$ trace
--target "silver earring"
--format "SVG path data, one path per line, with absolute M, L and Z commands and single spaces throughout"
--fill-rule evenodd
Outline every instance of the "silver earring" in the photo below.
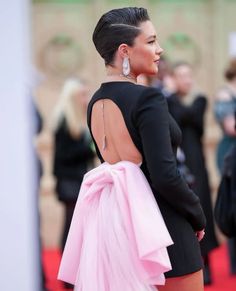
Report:
M 122 66 L 123 70 L 123 74 L 124 76 L 128 76 L 130 73 L 130 65 L 129 58 L 127 57 L 125 57 L 123 61 L 123 65 Z

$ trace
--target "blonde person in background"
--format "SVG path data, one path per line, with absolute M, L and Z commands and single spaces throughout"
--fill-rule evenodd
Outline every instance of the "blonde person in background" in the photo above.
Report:
M 61 240 L 61 250 L 63 251 L 70 225 L 74 209 L 82 181 L 84 175 L 93 164 L 94 152 L 92 142 L 86 124 L 86 115 L 88 100 L 88 89 L 86 84 L 76 79 L 68 79 L 63 86 L 61 94 L 55 108 L 53 118 L 54 146 L 55 146 L 54 157 L 53 172 L 56 178 L 56 192 L 58 199 L 65 205 L 64 227 Z M 72 288 L 70 284 L 65 283 L 65 288 Z

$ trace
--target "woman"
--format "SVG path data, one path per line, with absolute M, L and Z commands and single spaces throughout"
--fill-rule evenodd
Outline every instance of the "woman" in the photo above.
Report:
M 217 152 L 217 164 L 219 172 L 222 173 L 223 169 L 223 165 L 225 156 L 236 144 L 235 120 L 234 115 L 236 111 L 236 59 L 232 59 L 229 64 L 225 72 L 226 84 L 217 92 L 215 106 L 214 110 L 216 118 L 222 130 L 223 135 L 218 145 Z M 236 237 L 235 237 L 228 240 L 228 244 L 230 263 L 230 273 L 234 275 L 236 274 Z
M 116 172 L 116 166 L 125 167 L 125 161 L 129 161 L 129 165 L 135 165 L 144 175 L 152 189 L 154 196 L 157 201 L 174 244 L 168 247 L 168 251 L 172 267 L 170 272 L 165 273 L 166 279 L 166 285 L 158 287 L 159 290 L 167 290 L 198 291 L 203 290 L 201 254 L 198 241 L 204 236 L 205 218 L 197 196 L 190 190 L 178 172 L 176 166 L 175 151 L 181 139 L 181 133 L 176 123 L 169 115 L 165 98 L 155 89 L 135 84 L 139 74 L 155 75 L 158 70 L 158 63 L 162 50 L 158 44 L 155 30 L 146 10 L 142 8 L 123 8 L 109 11 L 100 18 L 93 34 L 93 40 L 97 50 L 104 60 L 107 72 L 106 78 L 91 100 L 88 107 L 88 124 L 94 140 L 98 156 L 103 163 L 101 167 L 106 169 L 104 179 L 113 175 L 113 170 L 119 178 L 121 167 Z M 111 275 L 120 275 L 121 280 L 125 280 L 126 268 L 131 263 L 125 258 L 130 256 L 128 251 L 122 262 L 118 253 L 115 258 L 123 267 L 123 274 L 111 268 L 108 278 L 100 274 L 99 278 L 104 284 L 103 290 L 155 290 L 151 285 L 156 284 L 150 278 L 150 270 L 145 269 L 149 276 L 149 280 L 145 281 L 145 274 L 138 274 L 149 286 L 144 283 L 138 288 L 130 287 L 136 278 L 134 274 L 122 289 L 117 288 L 116 283 L 121 285 L 121 281 L 113 282 L 109 280 Z M 123 180 L 122 188 L 135 187 L 135 183 L 140 184 L 142 177 L 129 175 Z M 162 241 L 162 231 L 150 219 L 145 230 L 152 235 L 159 235 L 159 240 Z M 65 263 L 71 251 L 69 244 L 61 266 L 60 278 L 65 277 L 66 267 Z M 148 211 L 140 213 L 140 222 L 133 225 L 134 230 L 150 217 Z M 139 197 L 143 192 L 139 193 L 137 188 L 137 192 L 129 192 L 134 204 L 139 202 Z M 95 262 L 88 275 L 94 277 Z M 115 218 L 111 216 L 106 228 L 109 234 L 110 221 Z M 145 261 L 146 255 L 143 261 L 151 268 L 150 261 Z M 128 219 L 134 212 L 128 210 Z M 78 276 L 84 275 L 80 267 Z M 136 243 L 143 243 L 143 236 Z M 118 232 L 115 236 L 118 241 L 120 233 Z M 82 287 L 78 285 L 78 290 L 83 290 L 83 283 Z M 123 216 L 127 217 L 127 212 L 123 211 Z M 113 199 L 112 193 L 110 193 L 109 199 Z M 117 213 L 114 206 L 114 217 Z M 82 261 L 87 254 L 83 253 Z M 146 240 L 145 247 L 150 243 Z M 139 176 L 139 171 L 133 171 Z M 111 247 L 117 247 L 113 242 Z M 107 192 L 111 186 L 107 185 Z M 131 252 L 136 252 L 136 244 L 135 248 Z M 105 252 L 109 259 L 110 254 Z M 109 261 L 112 267 L 114 262 Z M 101 198 L 105 199 L 105 193 Z M 87 248 L 86 243 L 82 247 Z M 152 254 L 151 249 L 148 255 Z M 72 236 L 67 239 L 72 240 Z
M 190 171 L 195 176 L 195 181 L 192 188 L 199 197 L 207 218 L 206 235 L 200 245 L 201 247 L 201 251 L 204 261 L 204 280 L 205 284 L 210 284 L 211 282 L 210 262 L 209 255 L 210 251 L 217 247 L 218 245 L 214 228 L 213 215 L 210 188 L 203 150 L 202 138 L 204 133 L 204 116 L 207 104 L 207 100 L 205 96 L 194 92 L 193 88 L 194 84 L 192 68 L 187 62 L 179 62 L 174 65 L 173 68 L 172 76 L 175 83 L 176 93 L 168 98 L 169 111 L 180 127 L 182 132 L 182 142 L 181 146 L 186 158 L 186 164 Z
M 86 125 L 86 115 L 88 100 L 88 91 L 86 85 L 75 79 L 69 79 L 64 84 L 61 96 L 55 109 L 54 116 L 53 125 L 55 141 L 54 142 L 55 149 L 54 154 L 54 160 L 53 171 L 56 178 L 56 192 L 59 200 L 63 203 L 65 208 L 64 225 L 61 241 L 61 250 L 63 251 L 68 233 L 75 205 L 78 195 L 83 176 L 92 165 L 94 156 L 94 151 L 92 147 L 92 141 Z M 69 285 L 65 284 L 65 287 L 70 287 Z

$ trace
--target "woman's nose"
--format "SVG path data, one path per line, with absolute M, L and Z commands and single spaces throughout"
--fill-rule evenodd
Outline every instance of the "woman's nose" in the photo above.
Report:
M 156 53 L 157 54 L 159 55 L 163 53 L 165 51 L 159 46 L 161 45 L 157 44 Z
M 159 49 L 158 53 L 161 54 L 164 52 L 164 48 L 163 50 L 160 46 Z

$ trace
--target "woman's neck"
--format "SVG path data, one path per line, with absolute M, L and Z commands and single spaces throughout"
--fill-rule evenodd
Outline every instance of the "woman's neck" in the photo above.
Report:
M 120 70 L 116 68 L 110 66 L 108 67 L 107 68 L 107 72 L 105 80 L 105 82 L 120 81 L 128 81 L 133 83 L 137 83 L 137 76 L 131 73 L 127 76 L 126 76 L 122 74 L 122 70 Z

